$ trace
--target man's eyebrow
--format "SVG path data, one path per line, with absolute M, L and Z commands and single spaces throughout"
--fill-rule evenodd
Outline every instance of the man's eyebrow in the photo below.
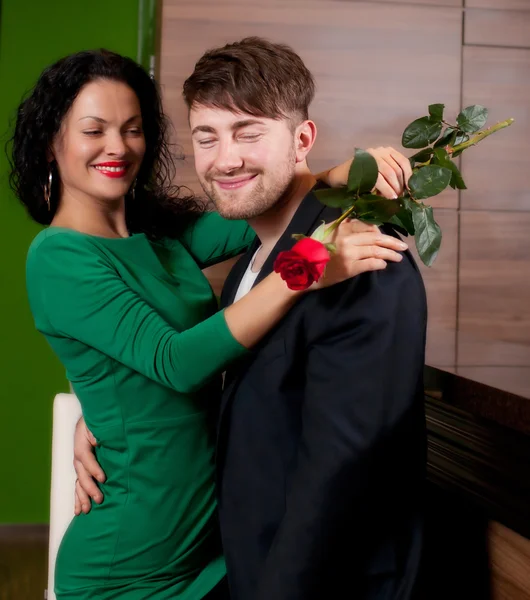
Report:
M 237 121 L 231 125 L 232 132 L 247 126 L 254 125 L 265 125 L 261 120 L 249 118 Z M 214 127 L 206 125 L 197 125 L 192 131 L 192 135 L 193 135 L 199 132 L 210 133 L 217 133 Z
M 205 125 L 197 125 L 192 131 L 192 135 L 199 132 L 211 133 L 215 133 L 215 129 L 213 127 Z
M 239 120 L 241 121 L 236 121 L 232 126 L 233 130 L 245 127 L 251 125 L 265 125 L 262 120 L 249 118 L 250 119 Z

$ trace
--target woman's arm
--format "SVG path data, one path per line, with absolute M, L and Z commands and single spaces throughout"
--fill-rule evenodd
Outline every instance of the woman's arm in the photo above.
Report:
M 179 239 L 202 269 L 229 259 L 247 251 L 255 238 L 255 233 L 244 220 L 226 220 L 216 212 L 206 212 L 184 230 Z M 166 243 L 171 246 L 171 239 Z
M 278 274 L 271 274 L 245 297 L 228 308 L 185 331 L 176 331 L 147 303 L 123 281 L 105 254 L 93 240 L 73 234 L 55 231 L 29 252 L 27 268 L 27 282 L 31 305 L 39 330 L 48 335 L 68 337 L 81 342 L 157 382 L 183 393 L 190 393 L 200 388 L 213 376 L 221 372 L 260 340 L 285 314 L 302 293 L 289 290 Z M 364 259 L 353 260 L 346 240 L 353 236 L 348 236 L 328 266 L 328 275 L 320 285 L 332 285 L 366 270 L 378 269 L 365 259 L 368 255 L 389 260 L 401 258 L 389 248 L 401 249 L 399 240 L 373 232 L 360 235 L 362 245 L 356 245 Z

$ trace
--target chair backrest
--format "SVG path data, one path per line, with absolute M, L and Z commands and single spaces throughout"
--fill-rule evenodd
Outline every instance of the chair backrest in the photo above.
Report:
M 74 394 L 61 393 L 55 396 L 53 405 L 52 454 L 50 513 L 49 551 L 48 566 L 48 583 L 47 596 L 48 600 L 55 600 L 54 587 L 54 574 L 57 551 L 63 536 L 74 515 L 74 489 L 76 477 L 73 465 L 74 441 L 74 435 L 77 422 L 82 415 L 80 403 Z

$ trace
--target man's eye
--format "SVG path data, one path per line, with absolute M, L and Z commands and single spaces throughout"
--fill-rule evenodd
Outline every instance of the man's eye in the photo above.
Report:
M 198 142 L 200 146 L 207 146 L 211 145 L 216 142 L 215 141 L 214 139 L 202 139 L 204 140 L 199 140 L 199 142 Z
M 245 134 L 247 135 L 242 135 L 240 139 L 244 140 L 245 141 L 253 141 L 257 140 L 260 136 L 260 134 Z

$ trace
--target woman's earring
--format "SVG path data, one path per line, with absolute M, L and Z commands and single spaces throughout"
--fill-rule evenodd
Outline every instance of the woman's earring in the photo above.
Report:
M 48 208 L 48 211 L 51 211 L 51 206 L 50 202 L 53 179 L 53 176 L 51 168 L 48 177 L 48 181 L 46 185 L 45 183 L 44 190 L 44 198 Z
M 135 198 L 135 192 L 137 183 L 137 179 L 136 178 L 131 188 L 131 194 L 133 201 Z

